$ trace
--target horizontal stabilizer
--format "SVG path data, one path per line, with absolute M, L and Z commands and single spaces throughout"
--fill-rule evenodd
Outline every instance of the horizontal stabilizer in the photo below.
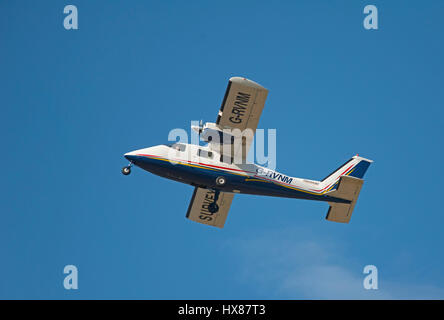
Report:
M 349 222 L 355 205 L 357 200 L 364 181 L 361 179 L 349 176 L 342 176 L 340 179 L 339 184 L 337 189 L 333 191 L 328 193 L 328 196 L 339 198 L 350 201 L 350 203 L 342 203 L 330 202 L 330 207 L 326 217 L 327 220 L 336 222 L 345 223 Z

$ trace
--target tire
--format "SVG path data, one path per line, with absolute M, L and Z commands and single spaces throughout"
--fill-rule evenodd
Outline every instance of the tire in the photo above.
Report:
M 220 176 L 216 178 L 216 184 L 220 186 L 222 186 L 226 184 L 226 178 L 222 176 Z
M 125 175 L 129 175 L 131 173 L 131 169 L 128 165 L 127 167 L 123 167 L 122 170 L 122 174 Z
M 208 207 L 208 211 L 211 213 L 215 213 L 219 210 L 219 206 L 215 203 L 211 203 Z

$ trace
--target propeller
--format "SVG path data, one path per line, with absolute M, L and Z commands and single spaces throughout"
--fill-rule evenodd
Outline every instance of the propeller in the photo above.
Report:
M 200 120 L 198 124 L 196 125 L 191 125 L 191 129 L 196 132 L 198 133 L 198 138 L 199 142 L 201 139 L 201 135 L 203 131 L 203 120 Z
M 203 122 L 204 121 L 200 120 L 198 125 L 192 125 L 191 127 L 194 131 L 198 132 L 199 136 L 202 133 L 203 129 Z
M 203 120 L 201 119 L 199 123 L 199 145 L 201 140 L 201 135 L 203 131 Z

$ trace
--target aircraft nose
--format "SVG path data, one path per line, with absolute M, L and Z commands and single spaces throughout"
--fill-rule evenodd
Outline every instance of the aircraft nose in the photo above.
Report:
M 136 151 L 132 151 L 132 152 L 125 153 L 124 156 L 127 160 L 132 161 L 136 160 L 137 156 L 136 157 L 137 152 Z

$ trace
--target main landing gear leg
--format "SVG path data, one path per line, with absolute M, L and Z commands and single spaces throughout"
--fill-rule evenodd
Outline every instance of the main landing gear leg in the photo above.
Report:
M 209 212 L 214 214 L 214 213 L 218 212 L 219 208 L 219 206 L 217 204 L 218 199 L 220 192 L 219 190 L 215 190 L 215 192 L 214 201 L 210 204 L 209 204 L 208 208 Z
M 128 166 L 123 167 L 122 170 L 121 169 L 123 175 L 129 175 L 131 172 L 131 168 L 133 164 L 131 161 Z

